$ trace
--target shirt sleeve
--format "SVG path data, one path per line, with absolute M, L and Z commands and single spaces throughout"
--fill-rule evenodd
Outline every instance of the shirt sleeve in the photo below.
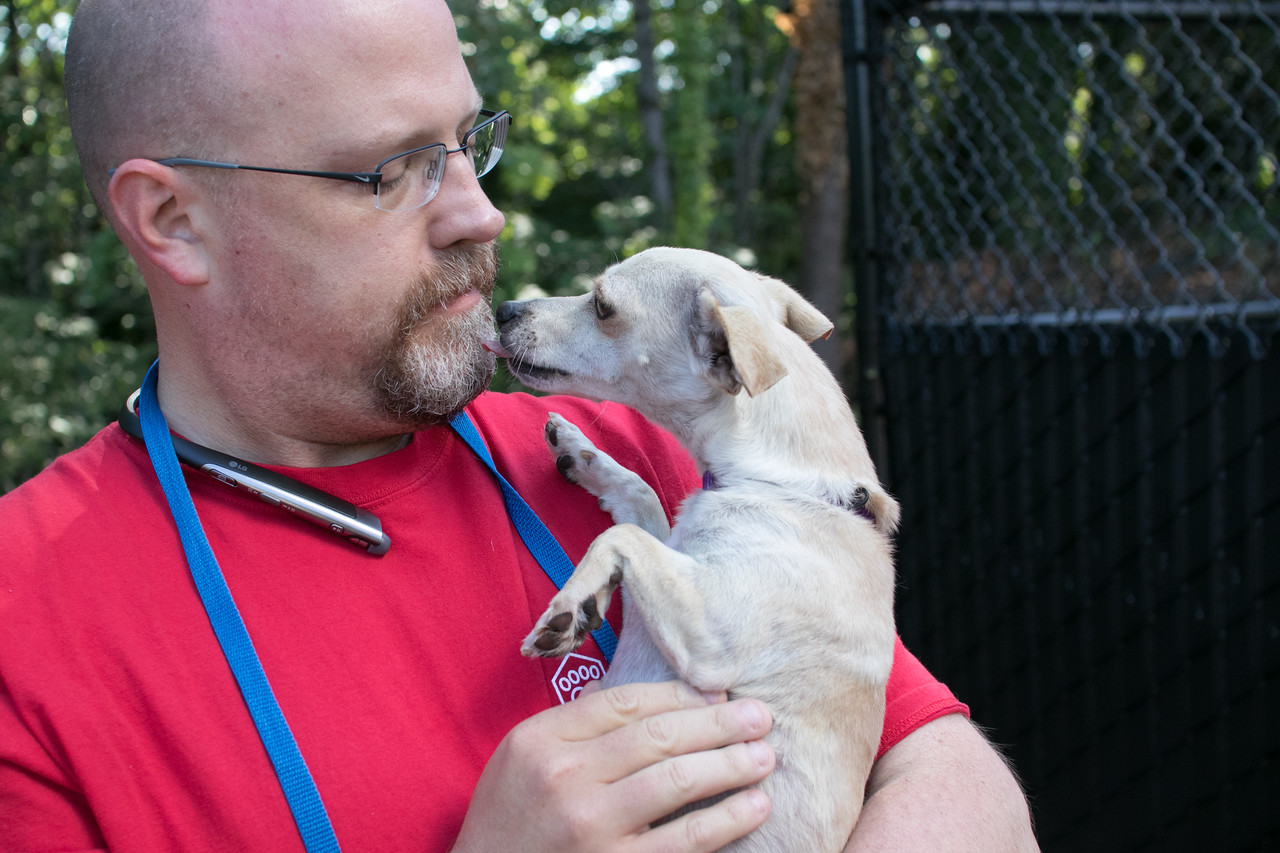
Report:
M 900 637 L 895 640 L 894 658 L 886 693 L 886 712 L 883 732 L 876 758 L 878 759 L 909 734 L 927 723 L 946 715 L 960 713 L 969 718 L 969 707 L 958 701 L 948 687 L 933 676 L 904 645 Z

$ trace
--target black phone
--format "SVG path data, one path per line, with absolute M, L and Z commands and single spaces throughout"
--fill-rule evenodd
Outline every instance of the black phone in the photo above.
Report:
M 302 483 L 296 480 L 226 454 L 171 435 L 175 452 L 181 462 L 193 468 L 203 471 L 228 487 L 241 489 L 265 502 L 325 528 L 376 555 L 386 554 L 390 546 L 390 538 L 383 532 L 380 520 L 370 512 L 333 495 Z M 135 391 L 120 410 L 119 423 L 126 433 L 140 440 L 144 438 L 136 406 L 141 391 Z

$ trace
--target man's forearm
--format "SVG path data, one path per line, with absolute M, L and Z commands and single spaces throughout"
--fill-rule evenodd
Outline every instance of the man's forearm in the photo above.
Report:
M 1013 773 L 977 729 L 961 715 L 949 715 L 929 723 L 907 736 L 875 763 L 868 786 L 868 797 L 845 853 L 915 853 L 924 849 L 936 853 L 1006 853 L 1038 851 L 1026 799 Z

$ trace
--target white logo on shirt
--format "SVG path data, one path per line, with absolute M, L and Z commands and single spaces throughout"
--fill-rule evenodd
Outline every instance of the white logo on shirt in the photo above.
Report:
M 600 660 L 575 653 L 571 653 L 565 657 L 553 678 L 553 685 L 560 703 L 563 704 L 577 698 L 583 687 L 587 682 L 600 679 L 605 671 L 605 666 Z

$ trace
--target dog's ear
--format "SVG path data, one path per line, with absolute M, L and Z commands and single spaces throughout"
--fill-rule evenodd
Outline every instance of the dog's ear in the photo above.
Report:
M 830 320 L 792 288 L 780 280 L 761 275 L 759 277 L 770 293 L 784 308 L 784 324 L 808 344 L 820 338 L 828 338 L 835 327 Z
M 786 368 L 767 344 L 767 334 L 750 309 L 736 306 L 720 306 L 709 289 L 704 288 L 699 295 L 699 299 L 710 360 L 710 373 L 714 381 L 731 394 L 736 394 L 744 388 L 750 396 L 757 396 L 788 374 Z

